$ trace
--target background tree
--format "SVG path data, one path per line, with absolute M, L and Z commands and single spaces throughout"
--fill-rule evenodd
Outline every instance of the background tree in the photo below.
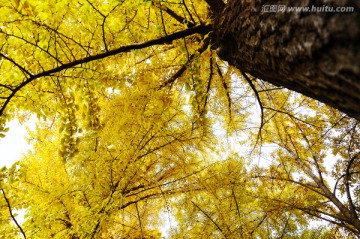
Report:
M 277 111 L 279 114 L 274 115 L 270 125 L 265 125 L 263 129 L 265 131 L 263 140 L 279 146 L 272 154 L 272 161 L 268 169 L 254 167 L 253 177 L 260 180 L 264 185 L 258 188 L 273 188 L 274 195 L 264 192 L 259 194 L 264 201 L 262 205 L 275 203 L 280 207 L 284 207 L 288 210 L 300 210 L 308 214 L 330 222 L 335 226 L 334 231 L 342 227 L 359 235 L 359 201 L 356 195 L 357 188 L 359 147 L 358 143 L 359 135 L 358 122 L 344 117 L 322 107 L 315 106 L 315 112 L 324 112 L 324 114 L 309 118 L 309 112 L 312 108 L 307 108 L 307 112 L 298 114 L 297 117 Z M 336 157 L 337 161 L 333 170 L 329 170 L 328 161 L 332 157 Z M 283 107 L 296 107 L 297 102 L 291 102 L 288 106 L 286 103 Z M 291 187 L 292 195 L 285 193 L 286 187 Z M 346 138 L 346 146 L 341 142 Z

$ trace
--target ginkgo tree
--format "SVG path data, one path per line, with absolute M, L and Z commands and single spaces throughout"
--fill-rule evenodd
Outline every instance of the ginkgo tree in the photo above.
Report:
M 218 39 L 220 29 L 214 29 L 217 9 L 227 9 L 221 1 L 117 1 L 66 0 L 62 1 L 13 0 L 1 1 L 0 32 L 0 131 L 2 137 L 6 137 L 6 123 L 15 118 L 25 122 L 31 114 L 38 117 L 37 128 L 29 134 L 29 142 L 34 148 L 10 168 L 3 168 L 1 172 L 0 231 L 5 238 L 219 238 L 308 238 L 355 237 L 360 235 L 359 204 L 359 122 L 321 103 L 278 86 L 271 85 L 229 65 L 224 59 L 237 66 L 232 59 L 222 56 L 227 41 Z M 312 227 L 310 221 L 318 219 L 330 224 L 317 228 Z M 20 209 L 25 213 L 24 222 L 20 222 L 16 215 Z M 333 168 L 327 167 L 329 156 L 336 160 Z M 165 235 L 161 230 L 166 227 L 171 227 Z M 357 118 L 353 111 L 346 112 Z M 256 76 L 260 74 L 244 69 Z

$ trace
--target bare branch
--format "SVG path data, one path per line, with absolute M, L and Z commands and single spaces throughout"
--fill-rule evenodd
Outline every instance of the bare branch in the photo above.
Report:
M 256 88 L 252 81 L 250 79 L 246 74 L 247 73 L 241 72 L 242 75 L 248 83 L 253 91 L 257 99 L 261 112 L 261 121 L 257 137 L 253 151 L 255 148 L 260 139 L 261 142 L 262 140 L 261 132 L 264 125 L 264 107 L 260 98 L 259 93 Z
M 160 1 L 155 1 L 153 0 L 152 2 L 154 5 L 156 7 L 163 11 L 164 11 L 180 23 L 185 25 L 189 27 L 190 28 L 195 26 L 195 23 L 191 22 L 190 22 L 185 18 L 179 15 L 172 10 L 167 7 L 168 6 L 161 5 Z
M 160 6 L 159 10 L 160 8 L 160 11 L 161 19 L 163 27 L 164 32 L 167 37 L 168 34 L 167 33 L 165 24 L 163 14 L 163 10 L 161 8 L 161 2 L 159 2 Z
M 182 4 L 183 4 L 186 11 L 189 15 L 193 24 L 195 24 L 195 21 L 192 15 L 187 6 L 185 2 L 185 0 L 182 0 Z M 190 27 L 189 24 L 188 26 Z
M 17 221 L 14 215 L 13 215 L 10 203 L 7 197 L 6 196 L 4 189 L 1 189 L 1 190 L 3 194 L 3 196 L 7 204 L 8 209 L 11 217 L 14 222 L 19 229 L 24 238 L 26 238 L 26 235 L 19 223 Z
M 256 226 L 251 232 L 250 234 L 252 237 L 252 235 L 255 231 L 255 229 L 259 228 L 264 221 L 267 217 L 267 215 L 264 215 L 257 225 Z
M 189 56 L 189 60 L 183 65 L 181 67 L 178 71 L 162 84 L 161 84 L 160 88 L 162 88 L 169 85 L 170 83 L 172 86 L 173 82 L 174 82 L 185 72 L 188 67 L 196 57 L 197 56 L 204 52 L 207 48 L 208 44 L 205 43 L 193 54 Z
M 29 76 L 32 76 L 32 74 L 23 67 L 20 65 L 15 61 L 11 58 L 7 56 L 2 53 L 0 53 L 0 56 L 4 58 L 12 63 L 21 70 L 21 71 Z
M 219 63 L 216 63 L 218 75 L 219 75 L 222 81 L 222 85 L 226 92 L 226 95 L 228 103 L 229 116 L 230 122 L 232 118 L 232 112 L 231 108 L 232 106 L 232 102 L 229 90 L 229 88 L 226 83 L 222 73 L 219 65 L 217 64 Z
M 137 215 L 138 217 L 140 227 L 142 238 L 144 237 L 143 234 L 143 230 L 142 223 L 138 207 L 138 203 L 135 203 Z
M 288 178 L 279 178 L 270 176 L 258 175 L 257 175 L 252 178 L 262 178 L 270 180 L 276 180 L 289 182 L 303 187 L 308 189 L 316 193 L 325 197 L 327 196 L 320 191 L 315 188 L 319 188 L 317 186 L 305 183 Z
M 264 109 L 270 110 L 275 112 L 285 114 L 289 116 L 289 117 L 297 120 L 305 124 L 309 125 L 313 127 L 320 128 L 319 126 L 313 124 L 299 118 L 294 115 L 289 113 L 289 112 L 277 109 L 276 109 L 269 107 L 264 106 Z
M 207 86 L 205 98 L 203 108 L 200 114 L 202 117 L 205 111 L 209 96 L 209 94 L 211 86 L 212 79 L 213 73 L 213 59 L 214 58 L 210 57 L 210 61 L 209 63 L 210 67 L 210 71 L 208 80 L 208 84 Z
M 106 18 L 106 16 L 99 10 L 88 0 L 86 0 L 96 12 L 97 12 L 104 18 Z
M 335 195 L 337 188 L 337 186 L 341 179 L 345 177 L 346 175 L 347 174 L 342 174 L 338 179 L 335 184 L 333 191 L 334 196 Z M 349 175 L 356 174 L 360 174 L 360 171 L 355 171 L 357 172 L 350 172 Z
M 350 191 L 350 183 L 349 183 L 351 176 L 350 169 L 352 164 L 359 155 L 359 153 L 358 153 L 350 159 L 347 165 L 346 172 L 344 180 L 345 180 L 346 192 L 347 197 L 349 205 L 350 212 L 352 213 L 354 217 L 357 217 L 356 208 L 353 202 Z
M 240 212 L 238 203 L 236 197 L 234 190 L 233 188 L 232 190 L 232 195 L 234 199 L 237 211 L 237 213 L 240 219 Z
M 222 234 L 226 239 L 226 237 L 223 233 L 223 231 L 219 225 L 209 216 L 211 215 L 209 215 L 203 210 L 195 203 L 192 201 L 191 201 L 193 205 L 197 208 L 211 221 Z

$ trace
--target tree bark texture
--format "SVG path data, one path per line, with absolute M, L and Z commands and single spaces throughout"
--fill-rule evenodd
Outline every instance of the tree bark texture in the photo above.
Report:
M 219 56 L 242 71 L 247 72 L 258 78 L 276 85 L 282 86 L 313 98 L 342 111 L 350 116 L 360 120 L 360 16 L 359 12 L 360 1 L 340 0 L 321 0 L 317 1 L 305 0 L 288 1 L 274 0 L 229 0 L 225 7 L 217 16 L 215 22 L 215 33 L 220 40 L 218 51 Z M 290 12 L 289 8 L 294 6 L 317 7 L 332 6 L 335 11 L 336 7 L 355 7 L 353 12 Z M 268 5 L 284 5 L 288 8 L 284 12 L 266 12 Z

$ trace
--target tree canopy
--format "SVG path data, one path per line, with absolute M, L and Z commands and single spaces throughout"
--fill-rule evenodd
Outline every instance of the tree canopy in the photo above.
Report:
M 53 0 L 49 1 L 27 0 L 0 0 L 0 137 L 6 137 L 6 123 L 16 118 L 25 123 L 31 116 L 37 115 L 36 129 L 29 132 L 28 142 L 34 147 L 10 168 L 2 168 L 0 174 L 0 238 L 267 238 L 357 238 L 360 234 L 360 187 L 359 122 L 336 109 L 280 86 L 272 85 L 236 68 L 219 58 L 216 49 L 218 43 L 213 30 L 214 17 L 212 9 L 222 2 L 185 0 L 167 1 L 143 0 Z M 26 214 L 22 223 L 16 215 L 21 211 Z

